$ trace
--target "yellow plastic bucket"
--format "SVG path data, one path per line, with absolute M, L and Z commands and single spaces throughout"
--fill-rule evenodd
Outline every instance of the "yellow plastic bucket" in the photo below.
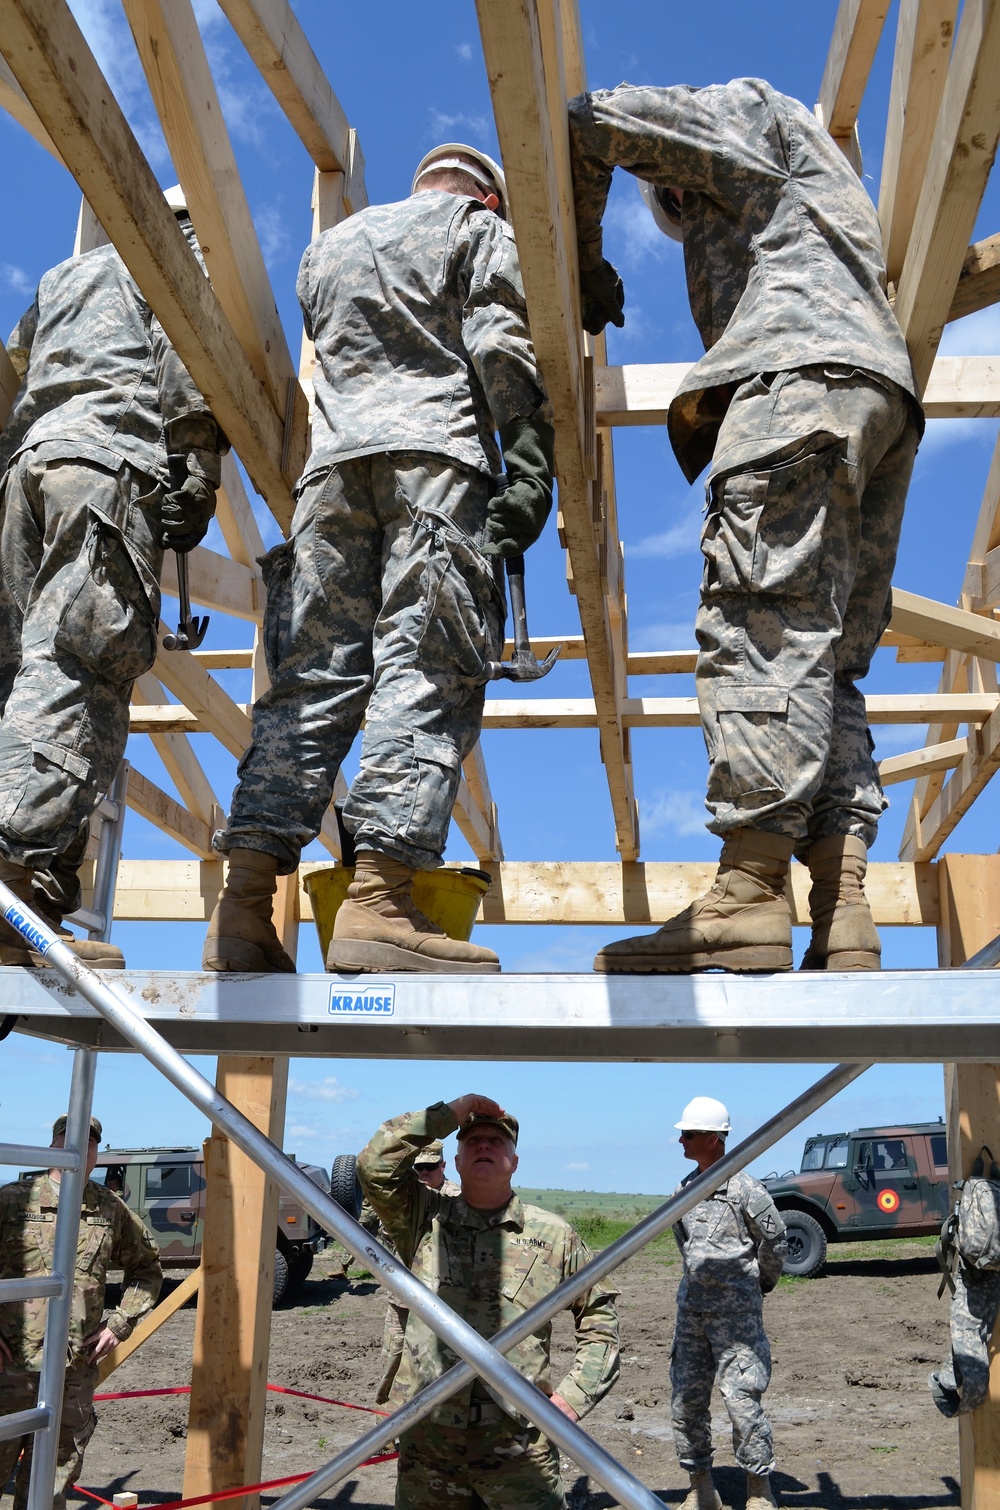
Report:
M 418 872 L 413 882 L 413 898 L 415 905 L 450 937 L 466 941 L 470 938 L 480 901 L 490 887 L 492 878 L 485 872 L 474 868 L 443 868 Z M 324 959 L 332 938 L 335 917 L 355 873 L 354 868 L 337 865 L 314 871 L 305 876 L 303 883 L 310 897 L 322 954 Z

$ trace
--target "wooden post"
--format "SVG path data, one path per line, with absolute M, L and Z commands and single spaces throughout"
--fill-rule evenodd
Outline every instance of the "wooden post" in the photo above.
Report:
M 938 926 L 939 964 L 943 967 L 956 967 L 1000 934 L 1000 855 L 948 855 L 943 856 L 938 863 L 942 918 Z M 1000 1150 L 1000 1064 L 950 1064 L 944 1066 L 951 1180 L 966 1177 L 983 1142 Z M 978 1410 L 959 1419 L 962 1510 L 1000 1510 L 1000 1358 L 993 1356 L 989 1397 Z
M 208 1183 L 202 1261 L 203 1280 L 197 1313 L 183 1497 L 192 1497 L 259 1481 L 261 1474 L 278 1194 L 278 1186 L 217 1131 L 206 1144 Z M 216 1084 L 224 1096 L 275 1142 L 282 1143 L 287 1085 L 287 1058 L 219 1056 Z M 235 1510 L 258 1510 L 259 1496 L 251 1495 L 233 1504 Z

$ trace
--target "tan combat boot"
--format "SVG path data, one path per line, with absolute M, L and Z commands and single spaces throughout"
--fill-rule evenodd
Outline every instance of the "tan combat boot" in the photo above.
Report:
M 681 1505 L 680 1510 L 723 1510 L 722 1501 L 715 1487 L 710 1470 L 690 1471 L 691 1490 Z
M 812 879 L 809 902 L 812 925 L 811 941 L 801 965 L 802 970 L 880 970 L 881 945 L 864 891 L 868 852 L 863 840 L 852 836 L 835 835 L 816 841 L 809 849 L 807 860 Z
M 33 953 L 21 934 L 6 922 L 0 922 L 0 966 L 30 966 L 38 962 L 39 957 Z M 31 890 L 32 871 L 9 860 L 0 859 L 0 878 L 28 908 L 33 906 Z
M 747 1487 L 746 1510 L 772 1510 L 778 1504 L 771 1487 L 769 1475 L 755 1475 L 748 1471 L 746 1475 Z
M 652 934 L 634 937 L 605 946 L 598 954 L 593 965 L 598 972 L 691 972 L 717 968 L 735 971 L 786 971 L 791 969 L 791 913 L 783 890 L 795 841 L 783 836 L 742 827 L 725 839 L 715 882 L 709 891 Z
M 95 970 L 126 969 L 126 964 L 122 950 L 110 943 L 77 938 L 65 925 L 63 912 L 47 897 L 36 891 L 30 904 L 41 918 L 56 932 L 60 940 L 88 967 Z M 37 966 L 45 963 L 40 955 L 32 954 L 32 963 Z
M 273 855 L 257 850 L 235 848 L 230 851 L 226 883 L 212 916 L 203 951 L 203 969 L 218 972 L 254 972 L 263 971 L 295 973 L 296 966 L 281 944 L 272 921 L 272 904 L 276 889 L 278 861 Z
M 415 971 L 431 973 L 497 973 L 500 969 L 498 956 L 488 949 L 449 937 L 414 906 L 411 893 L 414 870 L 377 851 L 358 852 L 355 877 L 337 913 L 325 968 L 333 973 Z

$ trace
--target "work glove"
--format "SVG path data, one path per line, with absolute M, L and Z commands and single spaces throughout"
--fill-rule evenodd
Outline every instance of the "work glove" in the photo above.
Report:
M 622 280 L 613 265 L 605 260 L 596 268 L 581 272 L 581 317 L 584 330 L 593 335 L 600 334 L 609 322 L 619 328 L 626 322 L 623 313 L 625 298 Z
M 221 480 L 220 433 L 211 415 L 189 415 L 173 421 L 167 428 L 169 488 L 160 503 L 161 545 L 178 553 L 187 553 L 200 543 L 215 512 L 217 489 Z
M 520 555 L 539 538 L 551 508 L 554 465 L 554 429 L 539 409 L 529 418 L 516 418 L 500 428 L 500 439 L 508 483 L 490 501 L 487 515 L 484 554 L 507 558 Z

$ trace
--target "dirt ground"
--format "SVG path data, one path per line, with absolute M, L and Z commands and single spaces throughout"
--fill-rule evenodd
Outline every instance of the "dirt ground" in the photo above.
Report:
M 773 1481 L 784 1506 L 846 1510 L 927 1510 L 958 1504 L 958 1428 L 941 1417 L 931 1403 L 925 1376 L 947 1353 L 947 1306 L 936 1298 L 937 1272 L 925 1246 L 899 1243 L 883 1247 L 892 1257 L 855 1256 L 859 1250 L 841 1246 L 823 1278 L 808 1281 L 784 1280 L 764 1304 L 775 1367 L 767 1405 L 774 1429 L 778 1467 Z M 623 1365 L 620 1383 L 585 1423 L 590 1432 L 671 1506 L 679 1505 L 688 1486 L 676 1463 L 669 1426 L 668 1360 L 680 1263 L 663 1242 L 619 1270 Z M 270 1381 L 359 1405 L 371 1404 L 377 1380 L 385 1295 L 369 1277 L 332 1280 L 333 1260 L 323 1255 L 293 1301 L 273 1313 Z M 187 1400 L 177 1397 L 112 1401 L 98 1406 L 100 1423 L 86 1456 L 83 1482 L 110 1500 L 113 1491 L 136 1490 L 142 1504 L 162 1504 L 181 1495 Z M 263 1478 L 268 1479 L 314 1469 L 363 1431 L 371 1418 L 354 1411 L 273 1394 L 269 1396 Z M 185 1307 L 110 1378 L 104 1389 L 145 1389 L 188 1382 L 195 1312 Z M 384 1466 L 359 1470 L 318 1504 L 342 1509 L 392 1505 L 394 1468 Z M 724 1406 L 715 1396 L 716 1480 L 725 1503 L 740 1510 L 745 1500 L 743 1477 L 735 1468 Z M 566 1460 L 563 1475 L 573 1510 L 602 1510 L 615 1502 Z M 556 1323 L 557 1355 L 568 1361 L 573 1341 L 568 1317 Z

